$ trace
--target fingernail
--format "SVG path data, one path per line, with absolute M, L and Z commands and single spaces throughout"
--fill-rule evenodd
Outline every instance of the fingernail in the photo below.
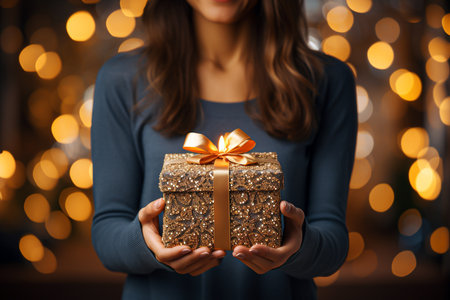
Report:
M 159 199 L 155 201 L 154 204 L 153 204 L 156 209 L 159 209 L 161 206 L 161 199 Z
M 184 249 L 180 252 L 184 255 L 189 253 L 192 251 L 189 249 Z
M 254 254 L 258 254 L 258 250 L 254 249 L 250 249 L 249 251 Z
M 236 257 L 243 259 L 245 258 L 245 255 L 243 253 L 239 253 L 235 255 L 237 256 Z
M 203 252 L 199 255 L 202 257 L 204 257 L 209 256 L 209 252 Z

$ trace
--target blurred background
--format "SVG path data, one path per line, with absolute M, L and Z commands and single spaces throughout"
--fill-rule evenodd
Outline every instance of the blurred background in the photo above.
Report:
M 339 271 L 328 277 L 315 278 L 320 299 L 450 299 L 450 269 L 449 240 L 450 206 L 450 148 L 449 46 L 450 24 L 449 4 L 445 1 L 405 0 L 307 0 L 306 5 L 310 29 L 309 44 L 348 63 L 356 75 L 359 125 L 355 164 L 350 186 L 347 221 L 349 229 L 350 247 L 347 261 Z M 1 13 L 0 30 L 1 81 L 0 88 L 0 192 L 0 297 L 4 299 L 42 298 L 47 299 L 89 299 L 100 298 L 119 299 L 125 276 L 105 269 L 96 256 L 90 242 L 90 226 L 93 213 L 92 191 L 92 163 L 90 159 L 90 137 L 91 115 L 96 73 L 105 61 L 119 52 L 128 51 L 144 45 L 145 37 L 140 19 L 146 0 L 48 0 L 44 1 L 0 0 Z

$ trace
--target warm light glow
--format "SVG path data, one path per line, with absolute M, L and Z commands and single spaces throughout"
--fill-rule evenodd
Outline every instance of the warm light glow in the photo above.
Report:
M 437 107 L 439 107 L 446 96 L 446 92 L 445 88 L 444 83 L 436 83 L 433 88 L 433 99 Z
M 15 171 L 12 177 L 11 177 L 6 181 L 6 185 L 14 189 L 18 189 L 22 187 L 24 184 L 26 180 L 26 174 L 25 167 L 22 162 L 18 161 L 16 161 L 16 166 Z
M 445 62 L 448 60 L 449 56 L 450 50 L 448 42 L 443 39 L 439 37 L 435 37 L 430 41 L 428 45 L 428 49 L 430 54 L 433 59 L 439 62 Z
M 364 158 L 365 159 L 357 159 L 355 160 L 353 169 L 351 177 L 350 186 L 351 189 L 357 189 L 361 188 L 367 184 L 371 177 L 372 173 L 372 168 L 368 160 Z
M 371 9 L 372 5 L 372 0 L 346 0 L 346 2 L 349 8 L 354 11 L 360 13 L 365 13 L 369 11 Z
M 111 13 L 108 17 L 106 21 L 106 26 L 109 33 L 114 37 L 123 38 L 128 36 L 134 31 L 136 22 L 134 18 L 125 15 L 122 10 L 119 9 Z
M 392 18 L 388 17 L 386 17 L 381 19 L 376 23 L 375 27 L 375 31 L 378 38 L 383 41 L 389 43 L 394 43 L 398 38 L 400 34 L 400 27 L 397 21 Z
M 323 277 L 314 277 L 313 279 L 316 285 L 320 287 L 328 286 L 332 284 L 339 278 L 340 269 L 333 274 L 329 276 Z
M 92 187 L 93 181 L 92 177 L 89 172 L 90 169 L 92 164 L 91 160 L 86 158 L 82 158 L 74 162 L 70 168 L 69 174 L 71 179 L 75 186 L 86 189 Z
M 426 130 L 420 127 L 414 127 L 408 129 L 402 134 L 401 141 L 401 149 L 405 155 L 411 158 L 417 158 L 418 154 L 423 148 L 428 147 L 429 143 L 429 138 L 428 134 Z
M 441 122 L 448 126 L 450 126 L 450 97 L 446 97 L 439 106 L 439 111 Z
M 56 118 L 53 122 L 51 128 L 52 133 L 56 141 L 63 144 L 68 144 L 74 141 L 78 136 L 79 131 L 78 124 L 76 120 L 72 115 L 68 114 L 64 114 Z
M 85 87 L 83 79 L 79 76 L 75 75 L 70 75 L 65 77 L 60 81 L 57 89 L 58 95 L 64 103 L 74 104 L 82 97 Z
M 445 12 L 443 8 L 440 6 L 436 4 L 431 4 L 426 7 L 426 20 L 429 26 L 436 29 L 441 27 L 441 20 L 444 16 Z
M 36 236 L 32 234 L 29 234 L 22 237 L 19 242 L 19 248 L 21 253 L 24 257 L 26 259 L 32 262 L 38 261 L 42 259 L 44 255 L 44 250 L 43 246 L 41 242 Z
M 380 41 L 371 45 L 368 50 L 367 55 L 370 64 L 374 67 L 382 70 L 386 69 L 390 67 L 393 61 L 394 57 L 394 53 L 392 48 L 389 44 L 385 42 Z
M 438 151 L 433 147 L 427 147 L 418 152 L 418 158 L 421 158 L 418 160 L 420 168 L 429 167 L 430 167 L 436 170 L 441 162 Z M 426 160 L 426 162 L 424 163 L 420 163 L 424 161 L 422 160 Z
M 366 108 L 369 102 L 369 97 L 366 89 L 363 87 L 359 85 L 358 84 L 356 88 L 357 98 L 357 109 L 359 114 L 363 112 Z
M 57 267 L 57 261 L 55 256 L 52 251 L 47 248 L 44 248 L 44 254 L 42 259 L 38 261 L 32 263 L 36 270 L 41 273 L 44 274 L 49 274 L 55 272 Z
M 429 58 L 426 63 L 425 68 L 426 66 L 426 72 L 428 76 L 432 81 L 437 82 L 443 82 L 447 80 L 449 75 L 449 68 L 448 63 L 447 61 L 443 62 L 436 61 L 435 59 L 431 58 Z
M 40 161 L 40 166 L 42 169 L 42 170 L 47 177 L 55 179 L 59 178 L 58 170 L 57 169 L 55 165 L 52 161 L 43 159 L 45 160 L 43 160 Z
M 351 49 L 351 47 L 349 43 L 343 36 L 337 35 L 333 35 L 323 40 L 322 45 L 322 49 L 324 53 L 331 55 L 343 61 L 347 60 L 350 55 Z
M 398 69 L 391 74 L 389 78 L 389 83 L 391 88 L 393 92 L 397 93 L 396 85 L 397 81 L 400 76 L 401 75 L 407 72 L 410 72 L 406 69 Z
M 27 72 L 34 72 L 36 71 L 36 67 L 35 65 L 38 58 L 42 54 L 46 51 L 44 49 L 41 45 L 35 44 L 31 44 L 26 47 L 20 52 L 19 57 L 19 62 L 23 70 Z
M 46 220 L 50 213 L 50 207 L 48 202 L 46 198 L 41 194 L 32 194 L 25 199 L 24 204 L 24 210 L 28 218 L 32 221 L 38 223 L 42 223 Z
M 136 38 L 129 38 L 121 43 L 118 50 L 119 53 L 124 52 L 130 51 L 138 48 L 144 45 L 144 41 L 142 39 Z
M 49 161 L 53 163 L 53 165 L 56 169 L 57 173 L 57 177 L 60 177 L 64 175 L 67 170 L 68 166 L 68 159 L 65 153 L 61 149 L 57 148 L 51 148 L 43 153 L 41 157 L 41 161 Z
M 421 197 L 425 200 L 435 200 L 439 195 L 441 191 L 442 184 L 441 179 L 438 173 L 430 167 L 427 166 L 420 169 L 415 179 L 415 189 Z
M 395 80 L 395 82 L 391 83 L 395 86 L 393 89 L 401 98 L 407 101 L 413 101 L 417 99 L 420 95 L 422 91 L 422 84 L 420 79 L 417 74 L 409 71 L 402 69 L 396 71 L 392 74 L 390 79 L 390 83 Z
M 224 137 L 221 134 L 219 141 L 218 148 L 219 152 L 224 152 L 226 149 Z
M 91 126 L 92 115 L 93 101 L 92 99 L 89 99 L 82 104 L 79 110 L 79 115 L 83 125 L 90 128 Z
M 350 10 L 343 6 L 336 6 L 329 11 L 326 16 L 327 22 L 330 28 L 335 31 L 341 33 L 342 33 L 346 32 L 350 30 L 353 24 L 353 15 Z
M 357 232 L 350 232 L 349 235 L 349 247 L 348 254 L 346 260 L 349 261 L 353 260 L 359 257 L 363 251 L 365 246 L 364 240 L 361 234 Z
M 3 150 L 0 154 L 0 178 L 8 179 L 14 175 L 16 168 L 16 162 L 13 156 L 9 151 Z
M 394 258 L 392 262 L 391 268 L 392 272 L 395 276 L 402 277 L 404 277 L 412 273 L 416 267 L 416 259 L 414 253 L 408 250 L 406 250 L 397 254 Z
M 17 52 L 22 44 L 23 40 L 22 32 L 21 31 L 18 27 L 10 25 L 6 27 L 1 31 L 0 38 L 1 49 L 5 52 L 11 54 L 13 54 Z
M 442 27 L 444 31 L 445 31 L 447 35 L 450 35 L 450 13 L 446 14 L 446 15 L 442 17 Z
M 99 2 L 101 0 L 81 0 L 83 3 L 88 4 L 94 4 Z
M 439 254 L 443 254 L 447 252 L 449 249 L 449 231 L 447 227 L 440 227 L 433 231 L 433 232 L 430 237 L 430 245 L 433 251 Z
M 46 229 L 50 236 L 56 239 L 65 239 L 70 235 L 71 229 L 71 223 L 69 219 L 60 211 L 54 211 L 52 212 L 51 212 L 45 223 L 45 225 Z
M 86 11 L 78 11 L 71 15 L 67 21 L 66 25 L 66 29 L 69 36 L 72 40 L 77 41 L 81 41 L 79 42 L 85 41 L 91 38 L 95 31 L 95 23 L 94 19 L 90 13 Z
M 368 132 L 363 130 L 359 130 L 357 136 L 357 140 L 355 158 L 360 159 L 367 157 L 372 152 L 374 145 L 374 141 L 372 135 Z
M 41 54 L 36 61 L 35 67 L 37 73 L 40 78 L 49 80 L 55 78 L 60 72 L 62 67 L 62 63 L 59 55 L 55 52 L 46 52 Z
M 142 16 L 144 8 L 147 2 L 147 0 L 120 0 L 120 6 L 124 14 L 125 15 L 129 17 L 138 17 Z
M 361 254 L 358 258 L 351 262 L 351 268 L 352 272 L 355 276 L 363 278 L 368 276 L 374 272 L 377 269 L 378 265 L 378 258 L 376 254 L 373 250 L 367 249 Z
M 46 173 L 52 172 L 49 166 L 51 162 L 45 160 L 43 161 L 39 161 L 33 168 L 32 175 L 34 182 L 40 189 L 45 190 L 51 190 L 56 186 L 57 182 L 57 176 L 51 177 L 49 177 Z M 45 168 L 48 171 L 44 171 Z
M 407 210 L 400 215 L 398 222 L 398 228 L 400 233 L 406 236 L 411 236 L 415 234 L 420 228 L 422 225 L 422 218 L 420 213 L 417 209 L 413 208 Z
M 90 216 L 92 211 L 92 206 L 90 201 L 88 197 L 83 193 L 79 191 L 72 193 L 68 195 L 65 201 L 65 208 L 69 217 L 77 221 L 83 221 L 87 220 Z
M 388 210 L 392 205 L 394 201 L 394 192 L 390 185 L 385 183 L 381 183 L 381 184 L 376 185 L 371 191 L 369 195 L 369 201 L 371 208 L 375 211 L 380 212 L 384 212 Z

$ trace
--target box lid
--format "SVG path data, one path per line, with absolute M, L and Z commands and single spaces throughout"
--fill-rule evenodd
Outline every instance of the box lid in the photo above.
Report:
M 159 185 L 161 192 L 188 192 L 213 191 L 213 173 L 214 165 L 213 163 L 201 165 L 193 164 L 187 162 L 186 157 L 196 155 L 193 153 L 178 153 L 176 154 L 166 154 L 164 160 L 162 171 L 161 170 Z M 266 191 L 279 190 L 283 188 L 283 174 L 275 152 L 251 152 L 250 154 L 256 158 L 258 163 L 246 166 L 241 165 L 230 162 L 229 167 L 230 173 L 229 178 L 230 186 L 230 191 Z

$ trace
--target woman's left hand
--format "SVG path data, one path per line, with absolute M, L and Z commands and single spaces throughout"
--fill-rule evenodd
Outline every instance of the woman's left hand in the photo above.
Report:
M 285 218 L 285 231 L 282 246 L 275 248 L 263 245 L 254 245 L 250 248 L 243 246 L 236 246 L 233 250 L 233 256 L 237 258 L 258 274 L 263 274 L 284 264 L 290 256 L 299 250 L 302 243 L 302 228 L 304 220 L 304 213 L 301 209 L 286 201 L 282 201 L 280 204 L 280 209 Z

